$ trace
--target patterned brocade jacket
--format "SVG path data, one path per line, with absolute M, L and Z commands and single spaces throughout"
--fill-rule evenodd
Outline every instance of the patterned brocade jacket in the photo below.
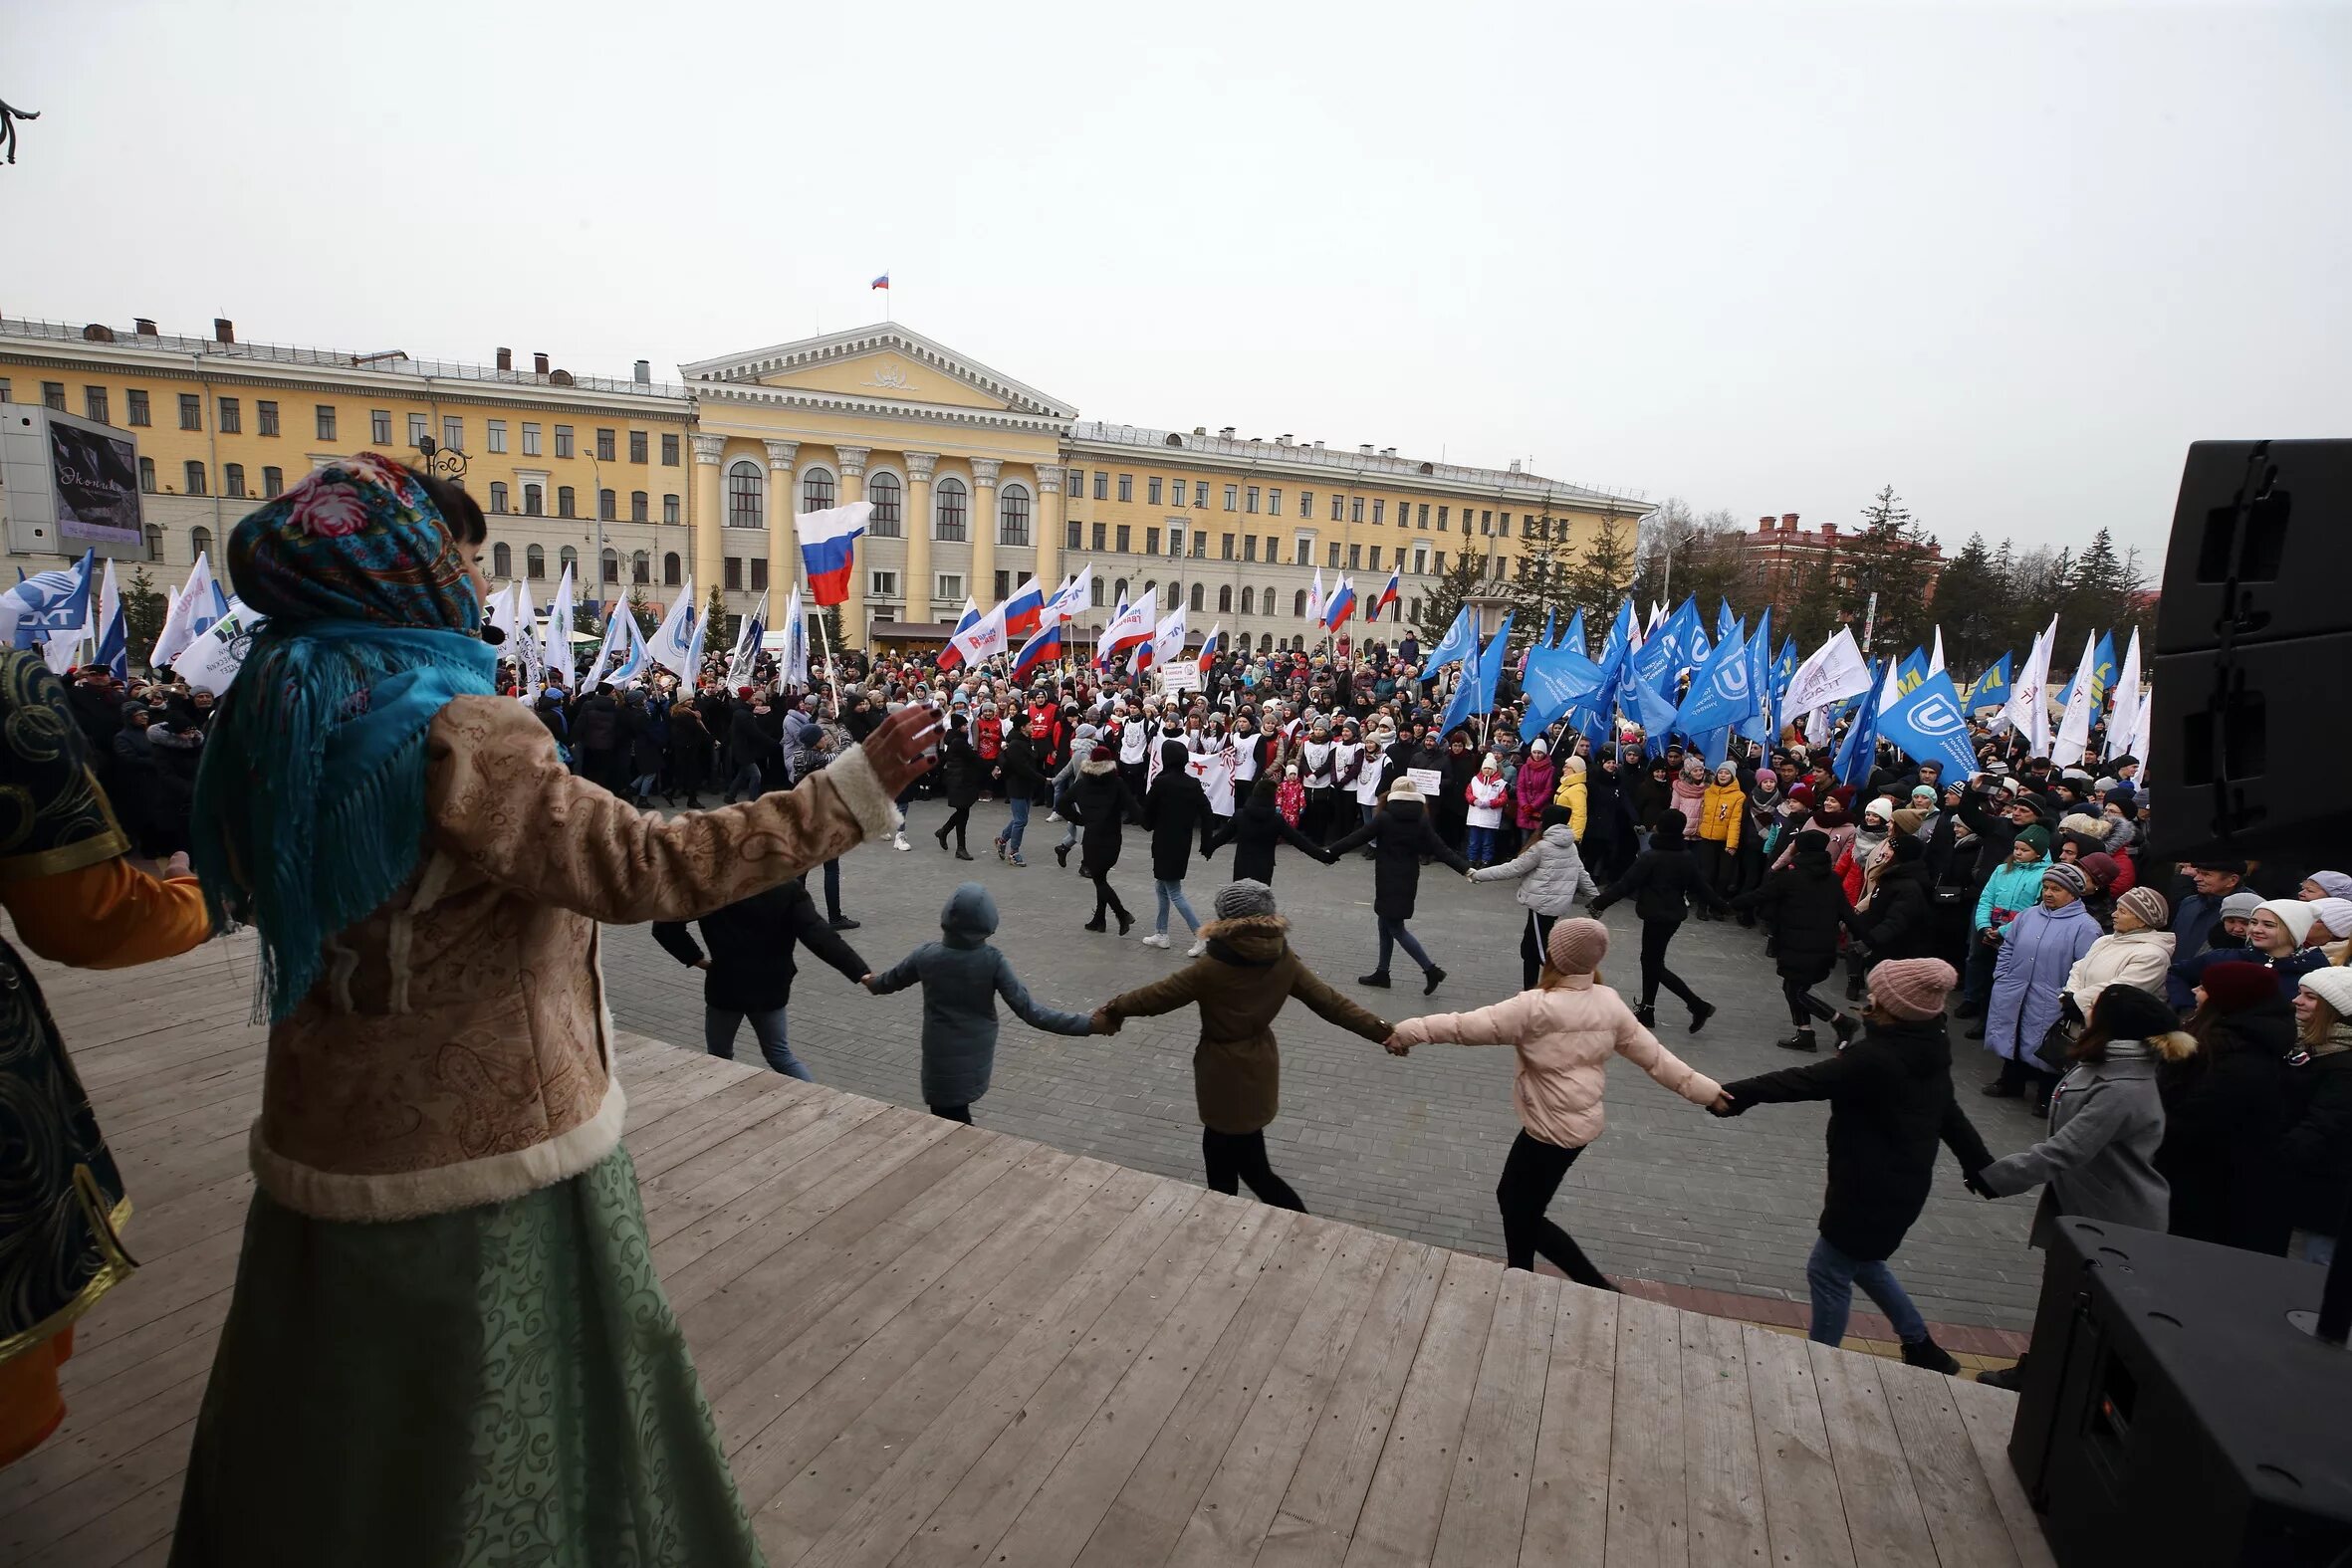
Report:
M 599 924 L 690 919 L 769 887 L 896 827 L 896 811 L 858 749 L 789 791 L 670 820 L 638 811 L 568 771 L 539 720 L 512 698 L 461 696 L 436 716 L 427 738 L 426 840 L 417 873 L 382 909 L 328 941 L 326 973 L 294 1012 L 271 1028 L 262 1112 L 250 1137 L 255 1177 L 274 1200 L 305 1215 L 332 1221 L 394 1221 L 505 1201 L 581 1174 L 617 1147 L 626 1101 L 612 1071 L 611 1032 L 598 960 Z

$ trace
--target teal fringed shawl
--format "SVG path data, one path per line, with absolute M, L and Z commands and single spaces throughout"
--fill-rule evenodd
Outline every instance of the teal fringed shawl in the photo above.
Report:
M 196 783 L 190 853 L 216 924 L 231 918 L 258 926 L 264 950 L 256 1016 L 275 1022 L 291 1013 L 323 973 L 325 940 L 379 909 L 416 869 L 425 828 L 425 739 L 432 718 L 456 695 L 494 692 L 496 650 L 466 633 L 342 620 L 265 623 L 212 728 Z

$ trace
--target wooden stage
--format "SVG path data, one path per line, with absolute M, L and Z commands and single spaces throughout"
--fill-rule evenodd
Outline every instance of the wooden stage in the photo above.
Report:
M 2003 1456 L 2012 1396 L 1856 1354 L 1243 1201 L 632 1036 L 617 1055 L 656 1257 L 772 1564 L 1208 1565 L 1639 1564 L 2040 1565 L 2050 1559 Z M 106 975 L 39 968 L 137 1206 L 126 1240 L 145 1266 L 85 1319 L 68 1373 L 68 1424 L 42 1450 L 0 1474 L 0 1561 L 26 1568 L 163 1562 L 193 1420 L 230 1290 L 246 1199 L 245 1136 L 258 1097 L 262 1044 L 247 1022 L 254 960 L 249 936 L 152 969 Z

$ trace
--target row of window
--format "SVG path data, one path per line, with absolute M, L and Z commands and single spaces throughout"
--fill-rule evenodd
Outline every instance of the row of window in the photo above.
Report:
M 1222 511 L 1229 513 L 1284 515 L 1285 491 L 1280 487 L 1226 484 L 1222 488 Z M 1210 509 L 1211 482 L 1178 478 L 1165 481 L 1167 501 L 1163 503 L 1163 477 L 1145 476 L 1145 498 L 1147 505 L 1186 508 L 1188 486 L 1193 510 Z M 1328 493 L 1328 522 L 1366 523 L 1384 525 L 1390 504 L 1386 498 Z M 1513 524 L 1510 512 L 1460 507 L 1460 532 L 1508 538 Z M 1394 504 L 1397 526 L 1431 530 L 1433 504 L 1397 499 Z M 1548 537 L 1556 520 L 1533 514 L 1521 514 L 1522 531 L 1531 537 Z M 1111 499 L 1114 475 L 1100 470 L 1091 472 L 1091 498 L 1097 502 Z M 1074 501 L 1087 495 L 1088 471 L 1072 467 L 1066 471 L 1066 492 Z M 1124 504 L 1134 502 L 1135 475 L 1115 474 L 1116 499 Z M 1303 490 L 1296 492 L 1296 517 L 1313 519 L 1317 493 Z M 1444 533 L 1452 527 L 1453 506 L 1435 503 L 1435 530 Z M 1560 537 L 1565 539 L 1565 520 L 1557 520 Z
M 546 487 L 536 480 L 520 484 L 520 509 L 514 508 L 508 484 L 495 481 L 488 486 L 489 514 L 504 515 L 517 511 L 527 517 L 547 516 Z M 627 521 L 640 524 L 653 522 L 651 497 L 645 491 L 632 491 L 629 496 Z M 618 494 L 614 489 L 598 489 L 596 519 L 608 522 L 621 521 Z M 555 488 L 555 517 L 566 519 L 578 517 L 575 487 L 559 486 Z M 681 497 L 667 492 L 660 497 L 660 523 L 671 525 L 682 523 Z
M 765 527 L 767 485 L 760 466 L 748 459 L 732 464 L 727 475 L 727 526 L 757 530 Z M 933 486 L 931 539 L 959 544 L 969 540 L 969 491 L 961 479 L 947 475 Z M 874 508 L 866 526 L 869 537 L 901 538 L 903 530 L 903 488 L 897 476 L 879 471 L 868 480 L 865 498 Z M 1032 545 L 1032 497 L 1025 484 L 1008 482 L 998 487 L 997 543 L 1025 548 Z M 834 476 L 823 469 L 812 469 L 802 476 L 801 512 L 827 510 L 837 503 Z
M 1163 586 L 1147 579 L 1138 591 L 1160 598 L 1167 610 L 1185 601 L 1193 612 L 1209 612 L 1208 584 L 1196 581 L 1190 585 L 1189 598 L 1183 584 L 1172 581 Z M 1280 615 L 1278 589 L 1269 583 L 1263 590 L 1248 584 L 1239 588 L 1239 615 L 1267 614 Z M 935 573 L 933 602 L 953 604 L 964 599 L 966 578 L 958 572 Z M 893 600 L 899 597 L 900 572 L 877 568 L 868 572 L 869 596 L 876 600 Z M 1107 583 L 1099 578 L 1091 583 L 1091 604 L 1097 608 L 1107 608 L 1128 593 L 1128 579 L 1119 578 Z M 1236 614 L 1236 587 L 1226 583 L 1216 589 L 1215 613 Z M 1016 585 L 1014 572 L 997 571 L 994 586 L 997 602 L 1008 598 Z M 1290 614 L 1299 619 L 1307 616 L 1309 590 L 1302 588 L 1293 591 Z M 1402 598 L 1389 605 L 1388 619 L 1399 622 L 1407 611 Z M 1410 613 L 1418 617 L 1419 599 L 1411 601 Z M 1020 581 L 1027 581 L 1030 573 L 1019 572 Z
M 1408 556 L 1405 546 L 1396 546 L 1392 560 L 1385 560 L 1382 546 L 1329 542 L 1324 564 L 1333 569 L 1378 571 L 1390 566 L 1419 573 L 1443 573 L 1446 553 L 1417 542 Z M 1074 551 L 1090 548 L 1097 553 L 1134 554 L 1135 526 L 1069 521 L 1065 525 L 1064 548 Z M 1275 563 L 1282 560 L 1280 539 L 1265 535 L 1263 559 L 1260 552 L 1260 536 L 1223 534 L 1220 541 L 1220 560 Z M 1166 532 L 1166 555 L 1207 559 L 1208 533 L 1171 526 Z M 1292 564 L 1313 566 L 1314 535 L 1301 532 L 1294 537 Z M 1154 525 L 1141 528 L 1144 556 L 1161 555 L 1162 530 Z

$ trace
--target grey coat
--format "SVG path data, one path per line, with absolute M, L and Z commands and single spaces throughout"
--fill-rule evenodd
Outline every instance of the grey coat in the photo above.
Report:
M 999 914 L 992 896 L 977 882 L 957 886 L 942 913 L 943 940 L 922 945 L 872 982 L 875 994 L 889 994 L 920 982 L 923 988 L 921 1088 L 926 1104 L 939 1107 L 968 1106 L 982 1097 L 989 1087 L 998 1032 L 996 1002 L 1000 996 L 1016 1014 L 1036 1028 L 1076 1036 L 1091 1032 L 1091 1015 L 1058 1010 L 1038 1005 L 1015 975 L 1007 957 L 986 940 L 998 928 Z
M 2110 1040 L 2104 1062 L 2077 1062 L 2051 1094 L 2050 1137 L 2031 1148 L 1994 1162 L 1979 1174 L 1984 1185 L 2002 1197 L 2047 1184 L 2029 1235 L 2030 1245 L 2045 1246 L 2057 1216 L 2069 1216 L 2164 1232 L 2169 1220 L 2169 1187 L 2152 1162 L 2164 1135 L 2165 1114 L 2158 1090 L 2155 1059 L 2143 1042 Z
M 1503 864 L 1471 870 L 1471 880 L 1481 882 L 1522 878 L 1516 897 L 1520 904 L 1542 916 L 1561 917 L 1573 914 L 1575 899 L 1598 897 L 1599 888 L 1582 863 L 1572 829 L 1565 823 L 1548 827 L 1516 858 Z

